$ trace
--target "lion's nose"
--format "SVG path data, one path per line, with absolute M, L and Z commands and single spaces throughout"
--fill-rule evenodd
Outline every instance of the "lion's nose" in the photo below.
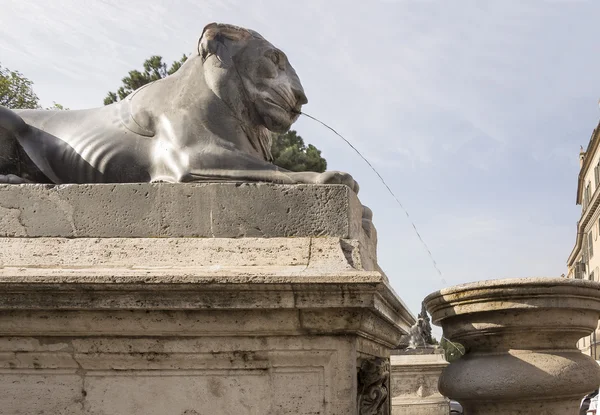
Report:
M 308 100 L 305 94 L 302 89 L 294 88 L 292 88 L 293 93 L 296 99 L 297 105 L 298 107 L 302 105 L 308 104 Z

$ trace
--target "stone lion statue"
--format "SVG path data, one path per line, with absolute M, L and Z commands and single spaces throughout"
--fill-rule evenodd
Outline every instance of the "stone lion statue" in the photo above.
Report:
M 298 183 L 346 184 L 358 192 L 358 185 L 349 174 L 338 172 L 289 172 L 272 164 L 270 152 L 272 133 L 285 133 L 298 118 L 301 108 L 307 101 L 300 80 L 285 54 L 254 31 L 230 25 L 212 23 L 205 27 L 197 45 L 197 50 L 175 74 L 139 88 L 122 101 L 101 108 L 65 111 L 39 110 L 10 110 L 0 106 L 0 183 L 111 183 L 144 182 L 243 181 L 261 181 L 287 184 Z

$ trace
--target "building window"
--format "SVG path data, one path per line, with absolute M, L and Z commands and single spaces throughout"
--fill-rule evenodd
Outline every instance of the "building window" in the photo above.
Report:
M 595 281 L 595 277 L 596 275 L 600 275 L 599 272 L 599 267 L 596 267 L 590 274 L 588 278 L 591 281 Z
M 595 168 L 594 169 L 595 182 L 595 186 L 597 189 L 600 183 L 600 159 L 599 161 Z
M 592 232 L 591 230 L 588 234 L 588 260 L 593 257 L 593 239 Z
M 591 193 L 591 184 L 589 181 L 586 187 L 585 186 L 584 195 L 583 206 L 583 210 L 586 210 L 590 201 Z
M 575 263 L 574 278 L 577 279 L 583 279 L 585 274 L 586 266 L 585 262 L 583 262 L 584 258 L 581 258 L 581 260 Z
M 588 204 L 588 206 L 591 199 L 591 182 L 588 182 L 587 188 L 586 191 Z

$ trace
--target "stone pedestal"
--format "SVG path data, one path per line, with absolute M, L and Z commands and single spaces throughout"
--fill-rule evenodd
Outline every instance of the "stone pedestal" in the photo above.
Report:
M 442 370 L 449 364 L 444 358 L 442 349 L 426 348 L 419 348 L 411 350 L 393 351 L 391 358 L 391 381 L 392 415 L 449 415 L 449 400 L 440 394 L 438 387 L 438 383 Z
M 362 229 L 362 206 L 347 186 L 298 186 L 215 184 L 135 184 L 127 185 L 0 185 L 0 358 L 0 409 L 1 414 L 128 415 L 358 414 L 385 414 L 389 409 L 389 353 L 414 320 L 376 265 L 374 228 Z
M 465 346 L 466 354 L 443 370 L 439 385 L 440 391 L 445 395 L 460 402 L 465 410 L 465 415 L 527 415 L 531 414 L 558 415 L 577 414 L 582 398 L 600 385 L 600 367 L 593 359 L 581 353 L 576 347 L 577 340 L 595 329 L 600 311 L 600 284 L 588 281 L 559 278 L 527 278 L 521 279 L 486 281 L 449 288 L 430 295 L 424 300 L 435 324 L 442 326 L 446 337 Z

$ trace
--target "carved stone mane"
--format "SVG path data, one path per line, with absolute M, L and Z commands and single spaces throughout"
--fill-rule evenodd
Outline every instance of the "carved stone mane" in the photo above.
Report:
M 219 60 L 224 59 L 228 59 L 236 53 L 232 50 L 220 50 L 226 47 L 223 38 L 236 42 L 238 45 L 253 38 L 267 42 L 260 34 L 252 30 L 228 24 L 218 24 L 220 31 L 208 30 L 212 25 L 206 26 L 198 42 L 197 49 L 198 56 L 205 62 L 212 52 Z M 261 155 L 264 160 L 272 161 L 271 147 L 274 134 L 262 125 L 247 125 L 245 132 L 253 148 Z M 240 82 L 239 88 L 244 88 L 241 77 L 235 80 Z M 228 66 L 234 63 L 231 61 L 227 61 Z M 203 46 L 203 40 L 207 43 Z M 300 112 L 300 108 L 298 108 L 298 113 Z

